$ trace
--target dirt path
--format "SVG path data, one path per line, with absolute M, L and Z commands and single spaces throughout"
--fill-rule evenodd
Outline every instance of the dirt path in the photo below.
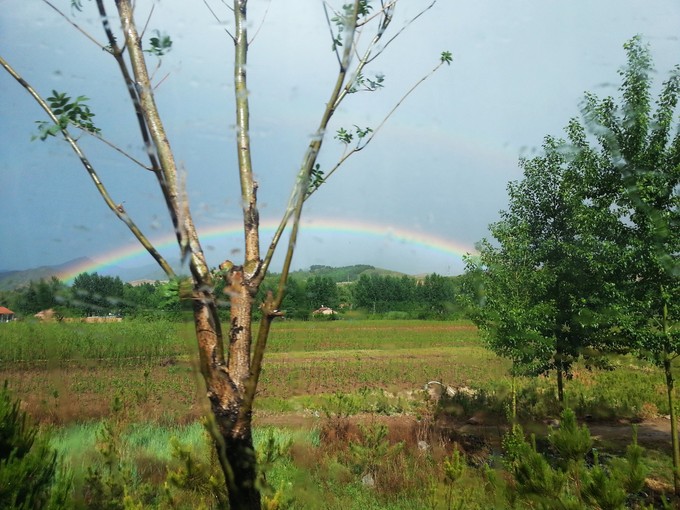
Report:
M 671 446 L 671 424 L 669 419 L 661 417 L 646 420 L 640 423 L 636 424 L 638 439 L 638 443 L 645 448 L 661 450 L 668 450 Z M 597 423 L 595 424 L 588 424 L 592 436 L 596 441 L 600 441 L 606 444 L 608 442 L 625 446 L 632 441 L 633 427 L 630 423 Z
M 452 437 L 462 436 L 476 437 L 495 448 L 500 447 L 501 438 L 507 429 L 506 425 L 480 422 L 455 420 L 439 420 L 435 426 L 438 431 Z M 633 424 L 623 420 L 619 422 L 606 422 L 586 423 L 596 446 L 614 453 L 621 453 L 632 442 Z M 646 420 L 636 424 L 639 444 L 645 448 L 667 452 L 671 446 L 670 421 L 661 417 Z M 324 420 L 323 415 L 306 412 L 282 413 L 257 413 L 255 417 L 255 426 L 271 426 L 310 429 L 320 426 Z M 405 415 L 384 416 L 366 415 L 357 415 L 350 420 L 355 423 L 370 420 L 378 420 L 393 428 L 402 430 L 411 429 L 415 431 L 419 426 L 415 416 Z M 550 429 L 548 425 L 535 423 L 526 425 L 526 430 L 540 436 L 548 433 Z

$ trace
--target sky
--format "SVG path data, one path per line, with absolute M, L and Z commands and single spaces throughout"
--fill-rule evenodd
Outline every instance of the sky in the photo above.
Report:
M 338 127 L 376 127 L 410 87 L 435 66 L 442 51 L 451 51 L 454 61 L 429 78 L 404 101 L 367 148 L 352 157 L 305 205 L 304 224 L 292 266 L 369 264 L 410 274 L 459 274 L 463 269 L 462 254 L 470 252 L 507 205 L 506 183 L 522 178 L 517 159 L 537 155 L 545 135 L 560 136 L 569 119 L 577 115 L 585 91 L 617 97 L 619 70 L 625 63 L 624 43 L 637 33 L 650 45 L 657 72 L 657 88 L 680 59 L 680 4 L 675 0 L 484 0 L 461 2 L 441 0 L 406 29 L 369 68 L 367 75 L 384 74 L 386 87 L 376 92 L 352 94 L 337 112 L 319 160 L 323 170 L 332 166 L 342 154 L 342 145 L 331 136 Z M 175 2 L 159 0 L 149 23 L 146 40 L 155 29 L 172 37 L 173 46 L 156 73 L 156 98 L 187 187 L 189 201 L 211 266 L 227 258 L 241 262 L 240 199 L 236 169 L 232 72 L 234 47 L 225 31 L 232 24 L 223 2 L 208 1 L 222 21 L 218 23 L 201 0 Z M 31 141 L 44 114 L 29 96 L 4 70 L 0 70 L 0 218 L 0 271 L 59 264 L 84 256 L 93 259 L 92 269 L 114 264 L 140 267 L 154 262 L 138 247 L 129 231 L 106 207 L 76 157 L 62 140 Z M 320 0 L 250 1 L 251 37 L 248 71 L 253 158 L 264 230 L 261 243 L 268 245 L 272 226 L 281 217 L 308 141 L 317 126 L 338 70 Z M 109 141 L 142 158 L 134 116 L 114 61 L 41 0 L 0 0 L 0 54 L 46 98 L 53 89 L 87 97 L 98 127 Z M 176 257 L 171 224 L 152 175 L 85 134 L 79 140 L 112 196 L 168 257 Z M 100 42 L 105 40 L 94 1 L 83 0 L 83 12 L 72 11 L 69 0 L 52 0 L 65 14 Z M 391 29 L 399 29 L 431 0 L 400 0 Z M 136 15 L 140 25 L 150 11 L 151 0 L 138 0 Z

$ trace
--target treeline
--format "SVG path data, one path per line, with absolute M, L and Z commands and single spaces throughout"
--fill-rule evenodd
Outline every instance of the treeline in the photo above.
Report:
M 27 286 L 14 290 L 0 292 L 0 303 L 11 309 L 20 317 L 32 316 L 42 311 L 51 310 L 59 317 L 105 316 L 110 315 L 121 316 L 180 318 L 183 310 L 190 310 L 190 302 L 184 303 L 179 300 L 178 282 L 159 282 L 136 285 L 125 283 L 118 277 L 106 276 L 95 273 L 80 273 L 70 286 L 54 277 L 48 280 L 31 281 Z
M 404 275 L 396 276 L 373 273 L 360 275 L 356 281 L 335 281 L 332 276 L 311 276 L 304 280 L 294 276 L 289 277 L 283 307 L 287 317 L 297 319 L 306 319 L 314 316 L 314 311 L 324 306 L 334 309 L 340 316 L 347 315 L 356 317 L 406 319 L 448 319 L 458 317 L 463 313 L 458 303 L 459 277 L 445 277 L 434 273 L 421 279 Z M 263 283 L 262 292 L 274 290 L 277 279 L 274 275 Z M 343 275 L 338 271 L 336 278 Z
M 317 317 L 314 312 L 323 307 L 331 308 L 335 313 L 324 317 L 334 319 L 348 316 L 359 318 L 448 319 L 457 317 L 462 313 L 457 301 L 459 278 L 433 274 L 420 278 L 373 273 L 360 274 L 373 266 L 351 266 L 347 268 L 332 268 L 325 266 L 313 266 L 309 271 L 296 273 L 288 279 L 283 309 L 288 319 L 306 320 Z M 19 317 L 32 316 L 42 311 L 52 309 L 57 317 L 105 316 L 110 315 L 130 317 L 180 319 L 191 314 L 190 284 L 181 279 L 165 282 L 145 283 L 134 285 L 124 282 L 118 277 L 106 276 L 95 273 L 80 273 L 70 286 L 56 278 L 31 282 L 26 286 L 17 290 L 0 292 L 0 304 L 12 309 Z M 276 290 L 278 275 L 272 274 L 265 281 L 256 299 L 261 300 L 267 292 Z M 228 298 L 219 279 L 214 292 L 224 296 L 222 303 L 225 316 L 229 308 Z

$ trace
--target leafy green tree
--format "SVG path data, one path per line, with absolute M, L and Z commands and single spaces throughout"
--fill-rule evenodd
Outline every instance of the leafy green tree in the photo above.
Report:
M 509 187 L 511 205 L 501 221 L 490 228 L 498 243 L 482 242 L 479 259 L 469 261 L 469 270 L 480 277 L 483 305 L 476 312 L 477 321 L 490 337 L 492 348 L 522 362 L 524 334 L 546 346 L 529 357 L 540 365 L 558 370 L 558 390 L 561 395 L 561 376 L 577 356 L 603 350 L 630 350 L 657 363 L 664 370 L 671 420 L 675 492 L 680 496 L 680 450 L 675 412 L 673 361 L 680 353 L 680 261 L 680 130 L 677 122 L 680 67 L 676 67 L 663 84 L 654 108 L 651 97 L 653 68 L 648 47 L 637 36 L 624 45 L 628 64 L 621 70 L 620 105 L 611 97 L 602 99 L 587 93 L 582 109 L 584 124 L 572 119 L 567 128 L 567 141 L 546 138 L 543 156 L 522 162 L 526 179 Z
M 214 434 L 232 510 L 261 508 L 261 497 L 256 485 L 257 465 L 252 436 L 252 411 L 271 325 L 281 311 L 304 204 L 348 158 L 364 149 L 407 95 L 430 75 L 453 60 L 450 52 L 442 52 L 432 70 L 406 91 L 377 127 L 335 128 L 335 138 L 345 149 L 335 164 L 323 169 L 318 159 L 335 113 L 358 91 L 374 92 L 384 87 L 385 77 L 371 73 L 371 64 L 393 46 L 389 44 L 436 2 L 431 2 L 392 34 L 391 26 L 399 0 L 381 3 L 359 0 L 334 6 L 330 1 L 323 4 L 332 41 L 331 56 L 337 63 L 337 72 L 317 126 L 303 142 L 303 153 L 287 204 L 271 242 L 261 251 L 258 188 L 266 183 L 268 171 L 260 171 L 256 182 L 252 158 L 248 61 L 250 44 L 247 0 L 234 0 L 224 13 L 233 17 L 233 24 L 223 23 L 221 12 L 209 11 L 218 19 L 234 49 L 233 67 L 235 118 L 235 147 L 240 195 L 237 201 L 243 220 L 243 261 L 224 260 L 215 272 L 208 266 L 168 133 L 155 97 L 159 83 L 151 70 L 172 49 L 172 38 L 157 31 L 147 44 L 142 41 L 144 31 L 138 29 L 132 0 L 115 0 L 116 16 L 110 16 L 107 0 L 96 0 L 97 15 L 108 43 L 102 44 L 65 13 L 59 12 L 100 49 L 123 79 L 122 88 L 128 95 L 146 158 L 145 164 L 106 140 L 157 180 L 162 199 L 167 208 L 182 259 L 188 263 L 191 283 L 191 298 L 199 355 L 199 364 L 215 421 Z M 73 150 L 111 212 L 123 223 L 172 280 L 175 276 L 172 267 L 148 239 L 119 200 L 113 199 L 95 165 L 88 159 L 79 142 L 79 133 L 106 139 L 94 122 L 94 114 L 87 105 L 87 98 L 54 91 L 46 100 L 0 55 L 0 65 L 24 88 L 44 111 L 52 124 L 40 125 L 40 139 L 62 138 Z M 254 300 L 283 238 L 287 240 L 278 288 L 257 304 Z M 229 303 L 229 324 L 223 329 L 219 311 L 225 296 Z M 224 280 L 226 293 L 218 296 L 214 291 L 217 280 Z M 256 310 L 262 316 L 255 336 L 251 321 Z M 74 17 L 84 6 L 80 0 L 71 0 Z
M 338 292 L 339 306 L 353 308 L 355 300 L 354 295 L 354 283 L 340 283 L 338 286 Z
M 157 286 L 149 281 L 138 285 L 132 285 L 126 282 L 123 287 L 122 305 L 121 308 L 126 316 L 143 315 L 154 314 L 150 313 L 156 310 L 156 294 Z
M 592 143 L 600 162 L 593 196 L 603 212 L 616 221 L 616 226 L 607 232 L 608 240 L 616 245 L 616 250 L 612 255 L 619 270 L 609 276 L 621 294 L 615 303 L 617 327 L 614 333 L 622 338 L 643 357 L 650 358 L 662 368 L 665 375 L 672 430 L 675 493 L 680 496 L 680 450 L 675 412 L 674 379 L 671 363 L 680 353 L 680 154 L 680 126 L 677 121 L 680 86 L 680 66 L 676 66 L 663 84 L 655 106 L 651 97 L 653 66 L 648 46 L 637 36 L 624 45 L 629 63 L 620 72 L 622 78 L 620 106 L 610 97 L 600 99 L 592 94 L 587 95 L 583 110 L 587 125 L 596 141 Z
M 578 121 L 572 120 L 567 128 L 568 141 L 547 137 L 543 145 L 543 155 L 519 161 L 524 173 L 524 179 L 509 184 L 509 209 L 501 213 L 501 220 L 489 227 L 496 242 L 485 240 L 479 244 L 479 258 L 468 257 L 468 270 L 476 275 L 484 298 L 473 317 L 484 332 L 491 348 L 501 355 L 513 359 L 515 373 L 534 374 L 554 370 L 557 376 L 558 401 L 564 401 L 564 377 L 569 375 L 573 362 L 585 352 L 593 353 L 604 346 L 598 334 L 611 289 L 604 280 L 610 267 L 608 255 L 614 250 L 613 244 L 604 242 L 601 235 L 604 224 L 597 208 L 590 203 L 587 176 L 590 160 L 586 153 L 573 154 L 567 148 L 579 143 L 584 132 Z
M 305 283 L 306 295 L 308 303 L 311 309 L 316 309 L 322 306 L 327 306 L 333 308 L 337 308 L 339 301 L 339 295 L 336 283 L 329 277 L 318 276 L 308 279 Z
M 426 276 L 422 283 L 417 288 L 418 302 L 425 306 L 426 310 L 437 315 L 441 316 L 453 309 L 455 298 L 455 294 L 453 282 L 448 278 L 434 273 Z
M 15 299 L 15 307 L 17 312 L 28 314 L 34 314 L 43 310 L 54 308 L 62 309 L 68 304 L 69 298 L 69 294 L 65 285 L 57 277 L 53 277 L 49 280 L 30 281 L 26 288 L 18 290 Z
M 71 287 L 73 299 L 72 304 L 85 310 L 88 315 L 97 314 L 116 313 L 121 309 L 124 299 L 124 284 L 119 277 L 105 276 L 94 273 L 82 273 L 76 276 Z
M 383 313 L 391 310 L 406 311 L 415 309 L 418 296 L 415 280 L 407 276 L 397 277 L 389 275 L 372 274 L 368 275 L 362 274 L 353 287 L 354 302 L 357 307 L 362 308 L 374 313 Z
M 282 303 L 282 307 L 285 312 L 286 317 L 305 320 L 309 318 L 312 311 L 312 308 L 309 303 L 304 283 L 296 278 L 290 277 L 286 284 L 286 294 Z
M 368 309 L 377 312 L 378 304 L 382 304 L 384 298 L 381 286 L 382 278 L 377 275 L 368 275 L 362 274 L 356 283 L 354 289 L 354 294 L 357 307 Z

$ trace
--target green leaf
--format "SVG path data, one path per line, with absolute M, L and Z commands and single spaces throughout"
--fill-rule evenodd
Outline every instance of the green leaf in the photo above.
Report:
M 334 138 L 339 140 L 343 143 L 348 144 L 353 140 L 353 134 L 349 132 L 344 128 L 340 128 L 336 133 L 335 137 Z
M 449 51 L 443 51 L 441 54 L 440 59 L 442 63 L 447 63 L 445 64 L 450 65 L 452 61 L 452 53 Z
M 32 140 L 38 138 L 43 141 L 50 136 L 55 136 L 61 129 L 65 129 L 70 124 L 91 133 L 96 134 L 101 131 L 96 127 L 91 120 L 95 115 L 84 102 L 90 99 L 82 94 L 72 101 L 70 96 L 52 89 L 52 95 L 47 98 L 51 111 L 58 119 L 58 123 L 54 124 L 44 121 L 37 121 L 39 131 L 37 135 L 32 136 Z
M 149 41 L 151 48 L 143 51 L 154 55 L 160 57 L 166 54 L 171 50 L 172 46 L 172 42 L 171 38 L 167 35 L 163 34 L 158 30 L 154 30 L 155 36 L 151 37 Z

